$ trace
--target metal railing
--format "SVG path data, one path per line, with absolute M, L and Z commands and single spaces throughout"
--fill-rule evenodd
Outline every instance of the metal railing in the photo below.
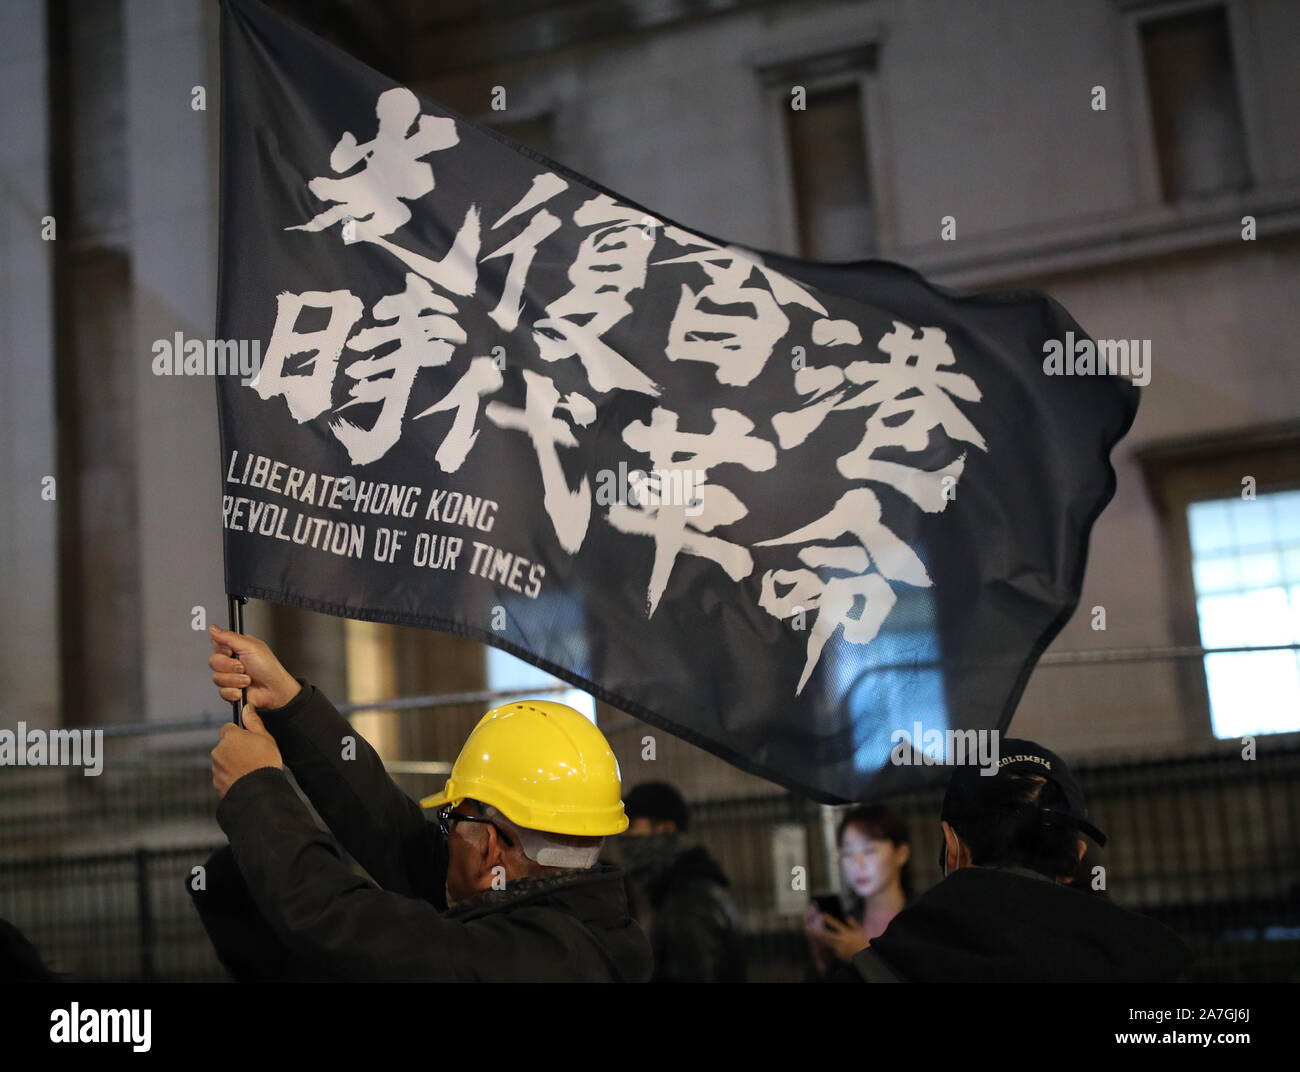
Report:
M 77 769 L 0 768 L 0 915 L 24 931 L 53 967 L 77 978 L 100 980 L 188 980 L 224 978 L 185 890 L 187 877 L 223 839 L 215 823 L 207 745 L 143 753 L 136 741 L 114 740 L 102 775 L 85 779 Z M 1119 903 L 1163 920 L 1190 941 L 1198 954 L 1193 979 L 1300 979 L 1300 744 L 1260 738 L 1257 759 L 1244 761 L 1237 743 L 1227 742 L 1162 756 L 1073 763 L 1097 823 L 1112 839 L 1097 861 L 1105 868 L 1106 894 Z M 825 850 L 823 807 L 791 794 L 694 801 L 692 834 L 716 856 L 729 876 L 747 927 L 751 980 L 804 979 L 808 964 L 799 916 L 781 911 L 774 853 L 774 829 L 799 825 L 804 829 L 810 891 L 833 885 L 834 858 Z M 915 888 L 920 892 L 937 880 L 939 790 L 920 790 L 889 802 L 909 819 Z M 410 762 L 392 764 L 393 776 L 412 797 L 438 789 L 447 764 Z M 460 700 L 461 715 L 482 710 L 480 696 Z

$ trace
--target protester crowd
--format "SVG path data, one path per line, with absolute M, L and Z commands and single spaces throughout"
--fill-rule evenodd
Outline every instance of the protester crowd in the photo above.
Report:
M 186 885 L 222 965 L 238 981 L 744 982 L 746 932 L 726 875 L 714 856 L 691 836 L 690 809 L 676 788 L 661 782 L 623 788 L 610 745 L 592 722 L 564 704 L 529 699 L 494 708 L 471 731 L 442 792 L 416 803 L 398 788 L 373 750 L 314 685 L 291 675 L 262 640 L 213 627 L 210 667 L 223 700 L 246 700 L 240 724 L 225 724 L 211 758 L 218 822 L 230 842 L 207 860 L 202 890 Z M 878 803 L 851 807 L 839 822 L 836 840 L 843 894 L 816 894 L 804 915 L 811 980 L 830 982 L 1160 982 L 1184 978 L 1191 958 L 1189 947 L 1164 925 L 1118 906 L 1087 883 L 1089 841 L 1103 847 L 1107 836 L 1091 824 L 1081 789 L 1060 757 L 1031 741 L 1004 739 L 995 775 L 957 766 L 939 812 L 941 882 L 918 894 L 911 883 L 911 834 L 901 814 Z M 0 920 L 0 978 L 25 982 L 58 980 L 21 932 Z

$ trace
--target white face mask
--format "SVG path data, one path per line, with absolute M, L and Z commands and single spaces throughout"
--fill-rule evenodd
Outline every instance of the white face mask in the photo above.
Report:
M 484 816 L 503 827 L 514 838 L 526 857 L 543 866 L 584 870 L 592 868 L 597 862 L 603 843 L 603 838 L 588 839 L 590 843 L 587 847 L 570 846 L 552 840 L 543 832 L 519 827 L 491 805 L 484 805 Z

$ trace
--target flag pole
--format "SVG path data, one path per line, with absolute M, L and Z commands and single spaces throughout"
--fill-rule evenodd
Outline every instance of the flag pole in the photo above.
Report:
M 229 629 L 234 632 L 243 634 L 243 608 L 247 601 L 247 597 L 228 594 L 228 609 Z M 242 727 L 241 712 L 243 702 L 246 702 L 246 689 L 241 689 L 241 701 L 231 701 L 233 720 L 235 724 Z

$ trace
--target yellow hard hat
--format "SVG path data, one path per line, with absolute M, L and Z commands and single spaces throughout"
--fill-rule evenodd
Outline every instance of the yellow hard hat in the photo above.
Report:
M 433 808 L 470 798 L 491 805 L 520 827 L 566 835 L 597 837 L 622 833 L 629 826 L 621 800 L 621 784 L 616 760 L 604 736 L 592 722 L 568 705 L 544 700 L 524 700 L 488 710 L 467 738 L 442 792 L 419 801 L 423 808 Z

